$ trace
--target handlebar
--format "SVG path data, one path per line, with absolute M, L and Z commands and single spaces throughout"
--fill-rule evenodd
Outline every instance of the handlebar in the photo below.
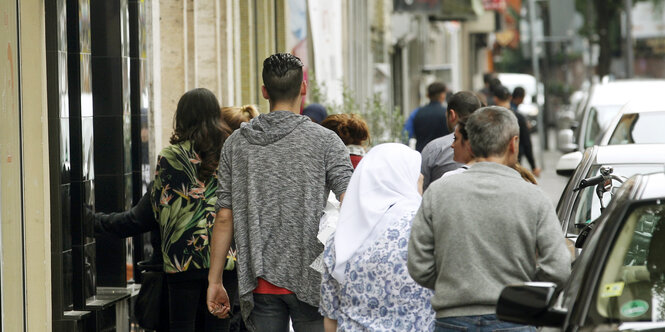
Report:
M 587 187 L 596 185 L 604 181 L 606 178 L 603 174 L 593 177 L 581 180 L 579 186 L 575 189 L 573 190 L 577 191 Z
M 584 188 L 600 184 L 604 181 L 609 180 L 615 180 L 622 183 L 627 179 L 625 177 L 621 177 L 613 174 L 613 168 L 604 166 L 600 168 L 600 173 L 599 175 L 581 180 L 578 187 L 573 190 L 578 191 Z

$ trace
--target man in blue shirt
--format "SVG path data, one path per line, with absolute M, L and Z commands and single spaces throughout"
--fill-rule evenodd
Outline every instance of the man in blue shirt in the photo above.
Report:
M 446 85 L 440 82 L 434 82 L 428 86 L 427 93 L 430 103 L 424 106 L 420 107 L 413 121 L 414 133 L 416 140 L 416 150 L 420 152 L 429 142 L 435 139 L 446 135 L 449 133 L 446 122 L 446 109 L 443 104 L 446 99 Z

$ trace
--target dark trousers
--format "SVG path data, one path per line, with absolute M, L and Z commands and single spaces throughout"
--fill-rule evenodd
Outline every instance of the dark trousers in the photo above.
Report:
M 298 300 L 294 294 L 282 295 L 258 294 L 254 294 L 254 307 L 250 315 L 250 319 L 256 328 L 257 332 L 289 332 L 289 322 L 291 319 L 295 332 L 323 332 L 323 316 L 318 312 L 318 308 Z
M 170 332 L 184 332 L 199 331 L 212 332 L 229 331 L 230 319 L 220 319 L 209 313 L 206 303 L 206 296 L 208 284 L 207 273 L 185 278 L 178 276 L 168 276 L 167 280 L 169 292 L 169 320 Z M 230 299 L 235 295 L 231 289 L 227 290 Z M 226 280 L 224 280 L 225 289 L 227 284 Z
M 467 316 L 455 317 L 437 318 L 435 324 L 435 332 L 456 332 L 467 331 L 488 332 L 499 331 L 522 332 L 534 332 L 536 331 L 535 327 L 506 322 L 498 320 L 496 315 L 489 314 L 491 315 Z

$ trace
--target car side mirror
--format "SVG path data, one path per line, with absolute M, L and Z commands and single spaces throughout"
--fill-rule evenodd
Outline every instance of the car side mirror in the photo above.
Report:
M 557 163 L 556 168 L 556 174 L 568 176 L 572 175 L 579 164 L 582 160 L 583 156 L 582 152 L 576 151 L 574 152 L 568 153 L 562 156 Z
M 558 149 L 565 153 L 571 152 L 576 150 L 577 146 L 574 142 L 574 131 L 571 129 L 563 129 L 558 132 L 557 137 L 557 145 Z
M 528 325 L 558 327 L 562 326 L 566 316 L 566 312 L 561 310 L 553 309 L 549 306 L 556 294 L 556 284 L 548 282 L 531 282 L 520 285 L 514 285 L 505 287 L 501 293 L 497 304 L 496 311 L 497 316 L 500 320 Z
M 582 229 L 582 230 L 577 238 L 575 242 L 575 248 L 582 249 L 589 235 L 593 229 L 594 224 L 592 221 L 591 223 L 585 224 Z
M 579 122 L 577 121 L 572 121 L 570 124 L 570 126 L 571 130 L 575 131 L 579 126 Z

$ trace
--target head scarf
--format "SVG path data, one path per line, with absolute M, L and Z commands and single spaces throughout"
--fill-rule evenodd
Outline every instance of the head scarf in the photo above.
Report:
M 319 104 L 314 103 L 309 105 L 303 109 L 302 114 L 311 118 L 313 122 L 317 123 L 321 123 L 328 115 L 325 107 Z
M 365 248 L 373 243 L 385 230 L 390 223 L 398 220 L 407 213 L 417 210 L 421 201 L 421 197 L 418 191 L 417 184 L 420 173 L 421 157 L 419 153 L 402 144 L 392 143 L 378 145 L 371 149 L 363 158 L 354 172 L 347 188 L 341 207 L 334 241 L 336 256 L 332 276 L 340 282 L 344 281 L 346 263 L 357 254 L 362 253 Z

